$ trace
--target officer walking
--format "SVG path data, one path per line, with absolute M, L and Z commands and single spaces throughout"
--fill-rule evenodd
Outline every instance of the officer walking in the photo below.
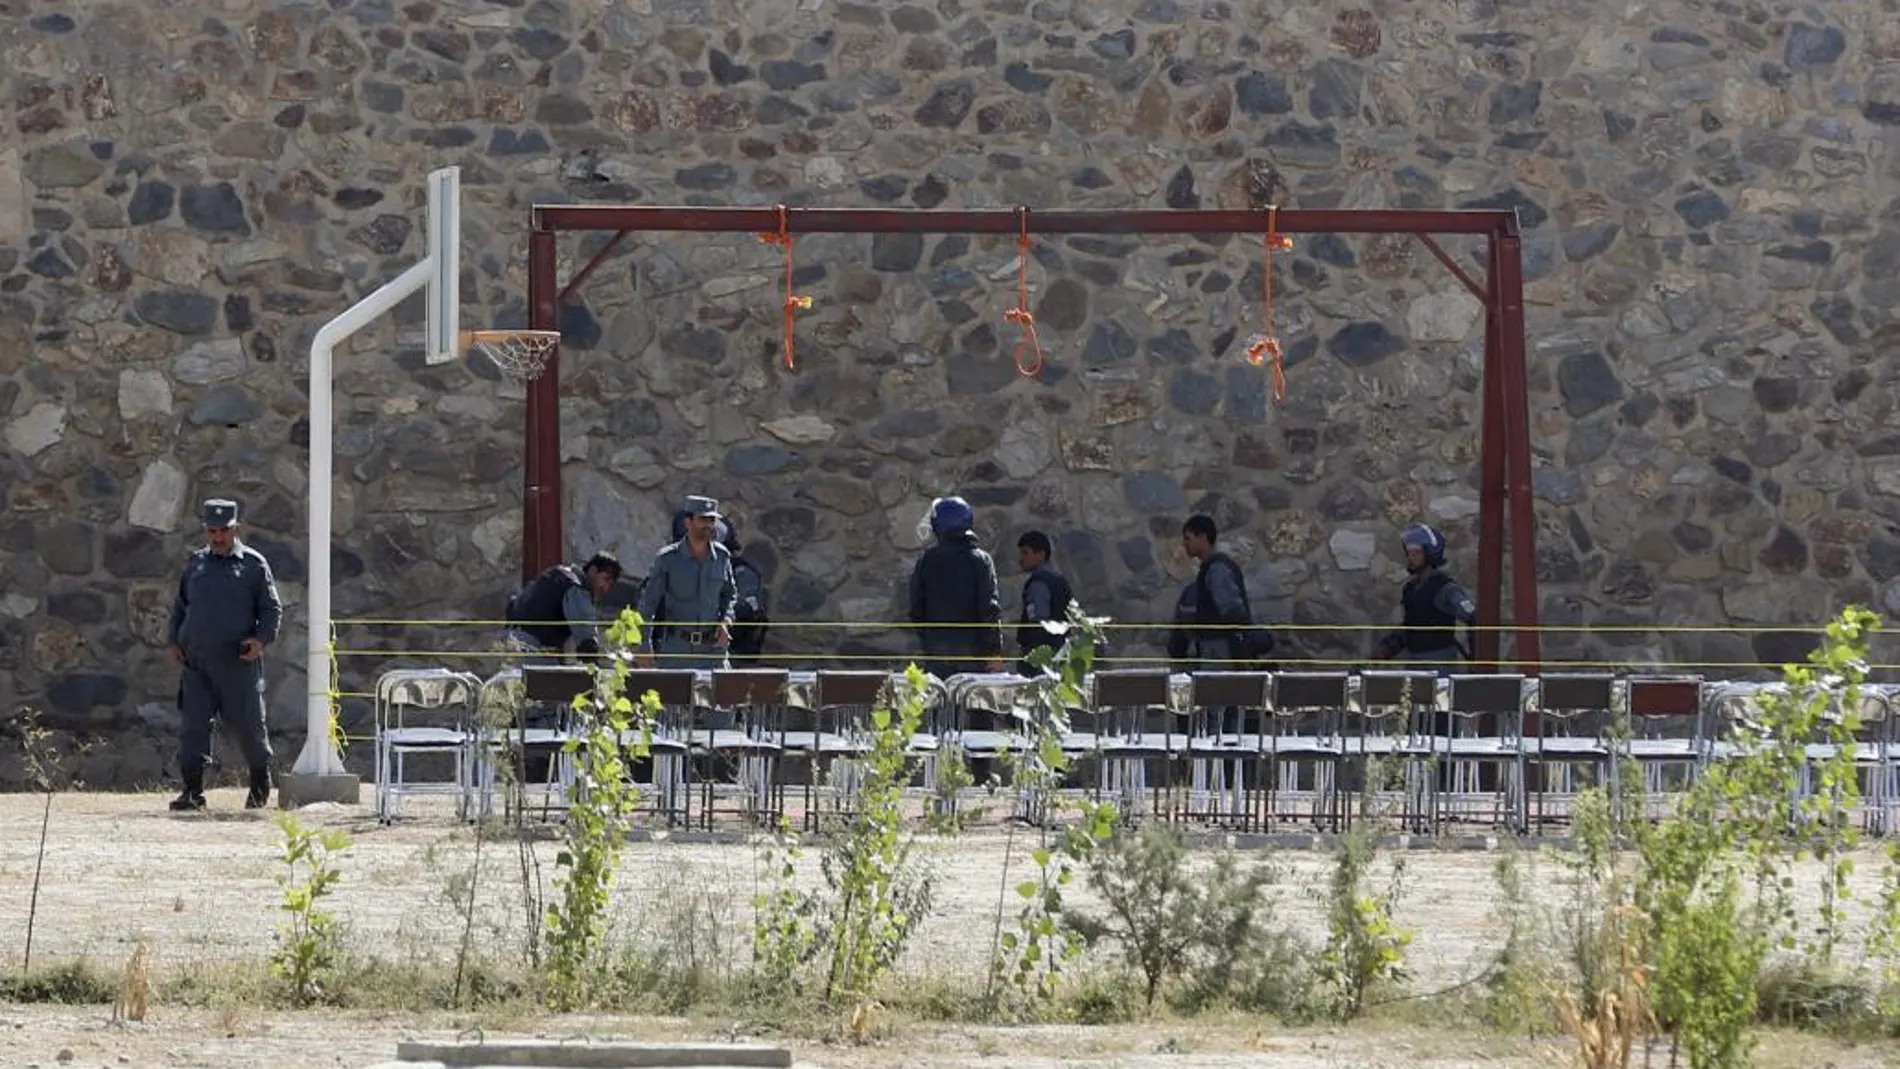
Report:
M 684 502 L 685 536 L 658 551 L 638 599 L 649 651 L 640 658 L 641 665 L 651 667 L 657 654 L 661 667 L 671 669 L 719 670 L 727 668 L 737 595 L 730 551 L 715 538 L 719 517 L 717 500 L 701 496 L 688 496 Z
M 979 666 L 992 673 L 1004 670 L 1000 603 L 994 561 L 979 545 L 973 532 L 974 512 L 964 499 L 953 496 L 936 499 L 920 530 L 937 540 L 916 562 L 909 584 L 910 619 L 914 624 L 965 625 L 919 628 L 924 670 L 940 679 L 977 670 Z
M 595 605 L 611 591 L 622 575 L 622 567 L 613 555 L 603 552 L 595 554 L 584 565 L 556 564 L 533 579 L 511 598 L 506 608 L 507 635 L 520 646 L 559 658 L 570 638 L 574 641 L 576 654 L 585 657 L 600 654 L 602 647 Z
M 1475 624 L 1476 605 L 1466 591 L 1443 570 L 1448 545 L 1443 535 L 1428 524 L 1415 524 L 1402 532 L 1401 541 L 1410 575 L 1401 591 L 1402 625 L 1382 638 L 1375 651 L 1377 658 L 1421 662 L 1442 672 L 1468 659 L 1455 634 L 1458 623 Z
M 1053 633 L 1041 625 L 1046 621 L 1065 622 L 1073 595 L 1070 583 L 1051 565 L 1052 543 L 1048 536 L 1039 530 L 1032 530 L 1022 535 L 1017 542 L 1019 566 L 1026 575 L 1022 596 L 1023 608 L 1017 639 L 1022 660 L 1019 665 L 1020 673 L 1031 678 L 1037 673 L 1027 660 L 1033 650 L 1045 647 L 1058 650 L 1066 643 L 1066 635 Z
M 1210 515 L 1194 515 L 1185 522 L 1182 535 L 1184 553 L 1200 562 L 1193 586 L 1192 610 L 1197 627 L 1193 634 L 1194 659 L 1214 662 L 1203 666 L 1216 672 L 1245 670 L 1270 653 L 1275 643 L 1270 633 L 1253 627 L 1250 603 L 1240 567 L 1229 555 L 1217 549 L 1218 529 Z M 1186 608 L 1186 592 L 1177 611 Z
M 183 791 L 169 806 L 174 812 L 205 809 L 204 768 L 211 758 L 213 718 L 217 718 L 236 733 L 250 772 L 246 809 L 261 808 L 268 804 L 273 753 L 268 734 L 263 663 L 266 648 L 277 639 L 282 620 L 282 604 L 266 557 L 237 540 L 238 506 L 226 498 L 204 500 L 200 512 L 207 545 L 191 553 L 180 580 L 170 616 L 168 658 L 183 669 L 179 698 L 182 718 L 179 759 Z

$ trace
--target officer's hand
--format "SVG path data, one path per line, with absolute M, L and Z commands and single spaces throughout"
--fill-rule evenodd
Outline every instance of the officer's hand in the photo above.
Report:
M 247 661 L 255 661 L 261 659 L 264 654 L 264 645 L 262 641 L 256 638 L 247 638 L 240 644 L 240 659 Z
M 986 671 L 993 673 L 999 673 L 1005 670 L 1005 661 L 1000 658 L 995 658 L 986 662 Z
M 729 646 L 731 640 L 730 631 L 727 625 L 722 623 L 715 629 L 716 644 L 720 646 Z
M 636 656 L 635 661 L 637 667 L 644 669 L 651 669 L 654 665 L 654 657 L 652 653 L 643 651 Z
M 185 656 L 183 650 L 178 646 L 174 644 L 168 646 L 166 651 L 168 659 L 173 665 L 182 667 L 185 663 Z

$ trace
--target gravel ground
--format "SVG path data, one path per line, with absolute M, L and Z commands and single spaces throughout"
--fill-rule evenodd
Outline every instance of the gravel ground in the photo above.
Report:
M 174 816 L 158 795 L 72 794 L 55 799 L 32 944 L 36 962 L 85 957 L 115 970 L 140 939 L 151 940 L 163 976 L 217 961 L 255 961 L 267 954 L 275 922 L 278 835 L 268 813 L 242 813 L 238 791 L 216 791 L 209 814 Z M 1199 1021 L 1138 1028 L 994 1029 L 899 1025 L 877 1045 L 799 1049 L 800 1058 L 830 1066 L 1096 1065 L 1188 1069 L 1241 1064 L 1286 1069 L 1358 1066 L 1554 1065 L 1560 1056 L 1539 1046 L 1368 1027 L 1344 1033 L 1271 1031 Z M 385 1014 L 299 1015 L 236 1009 L 207 1014 L 160 1006 L 144 1025 L 110 1025 L 103 1010 L 0 1006 L 0 1065 L 56 1064 L 63 1049 L 75 1065 L 194 1065 L 355 1066 L 390 1058 L 397 1038 L 450 1035 L 471 1022 Z M 386 955 L 443 955 L 461 929 L 447 890 L 473 859 L 473 835 L 450 820 L 428 817 L 383 828 L 362 808 L 314 807 L 299 814 L 304 821 L 346 828 L 355 839 L 334 904 L 349 925 L 351 945 Z M 749 846 L 664 842 L 631 844 L 621 874 L 622 925 L 677 948 L 687 937 L 713 949 L 747 946 L 756 859 Z M 1385 854 L 1406 865 L 1399 920 L 1417 932 L 1408 961 L 1418 990 L 1448 987 L 1480 971 L 1499 944 L 1494 852 L 1419 850 Z M 937 908 L 900 967 L 916 978 L 982 977 L 1006 852 L 1021 866 L 1030 834 L 986 829 L 926 847 L 938 877 Z M 0 795 L 0 964 L 17 968 L 22 948 L 41 812 L 37 797 Z M 491 841 L 484 848 L 476 941 L 492 955 L 506 955 L 521 924 L 518 851 Z M 1310 889 L 1324 885 L 1326 855 L 1303 851 L 1242 854 L 1280 865 L 1282 913 L 1295 932 L 1317 932 L 1320 918 Z M 578 1021 L 488 1022 L 533 1033 L 703 1038 L 686 1022 Z M 1815 1040 L 1778 1037 L 1769 1044 L 1806 1065 L 1895 1064 L 1895 1052 L 1810 1049 Z M 1554 863 L 1544 859 L 1530 869 L 1535 896 L 1555 914 L 1563 898 Z M 1881 867 L 1869 851 L 1853 882 L 1863 902 L 1877 886 Z M 553 843 L 537 848 L 544 873 L 552 874 Z

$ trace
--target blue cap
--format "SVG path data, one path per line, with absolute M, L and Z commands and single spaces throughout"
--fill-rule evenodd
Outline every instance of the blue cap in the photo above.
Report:
M 717 517 L 719 513 L 719 506 L 717 500 L 709 497 L 694 495 L 686 497 L 682 510 L 686 515 L 696 517 Z
M 238 523 L 238 506 L 234 501 L 223 499 L 208 499 L 201 504 L 201 518 L 203 527 L 217 529 L 230 528 Z

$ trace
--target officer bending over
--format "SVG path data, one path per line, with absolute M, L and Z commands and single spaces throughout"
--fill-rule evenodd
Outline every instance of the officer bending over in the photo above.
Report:
M 1017 638 L 1022 660 L 1019 665 L 1020 674 L 1032 677 L 1037 674 L 1027 659 L 1033 650 L 1045 647 L 1058 650 L 1066 643 L 1066 635 L 1053 633 L 1041 625 L 1045 621 L 1065 622 L 1072 596 L 1070 583 L 1050 565 L 1052 542 L 1042 531 L 1031 530 L 1018 539 L 1019 566 L 1026 575 L 1022 597 L 1023 607 Z
M 183 669 L 179 698 L 182 720 L 179 759 L 183 790 L 168 808 L 178 812 L 204 809 L 204 768 L 211 758 L 213 718 L 219 718 L 236 734 L 250 771 L 246 809 L 263 808 L 269 801 L 272 752 L 268 734 L 263 663 L 266 647 L 277 639 L 282 620 L 282 605 L 267 558 L 237 539 L 238 507 L 232 500 L 209 499 L 200 508 L 207 545 L 189 556 L 170 612 L 168 657 Z
M 1377 657 L 1436 664 L 1441 671 L 1468 658 L 1468 651 L 1457 641 L 1456 628 L 1459 623 L 1475 624 L 1476 605 L 1464 589 L 1444 571 L 1447 542 L 1441 533 L 1426 524 L 1416 524 L 1402 532 L 1401 541 L 1410 575 L 1401 592 L 1402 626 L 1384 636 L 1375 652 Z
M 506 605 L 507 635 L 521 645 L 558 658 L 570 637 L 575 641 L 575 652 L 584 657 L 600 654 L 602 648 L 595 604 L 610 592 L 622 575 L 622 568 L 616 557 L 604 552 L 596 554 L 583 565 L 561 564 L 549 568 L 519 590 Z

